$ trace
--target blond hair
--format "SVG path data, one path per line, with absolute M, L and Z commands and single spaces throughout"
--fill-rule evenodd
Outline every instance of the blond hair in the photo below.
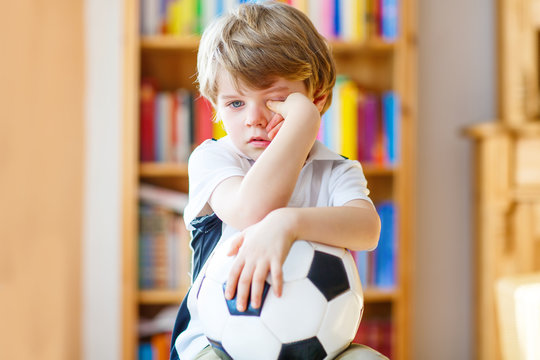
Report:
M 238 89 L 242 85 L 256 89 L 268 88 L 279 76 L 291 81 L 303 81 L 309 94 L 315 99 L 325 95 L 328 97 L 321 113 L 327 110 L 331 102 L 332 92 L 336 76 L 335 65 L 327 42 L 317 31 L 312 23 L 304 13 L 288 5 L 277 2 L 267 2 L 263 3 L 246 3 L 241 5 L 232 12 L 213 22 L 204 32 L 200 42 L 197 63 L 199 91 L 216 106 L 218 91 L 217 81 L 219 74 L 226 70 Z

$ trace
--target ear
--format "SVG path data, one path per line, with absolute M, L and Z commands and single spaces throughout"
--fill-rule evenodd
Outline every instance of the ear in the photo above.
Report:
M 316 106 L 319 112 L 321 112 L 324 107 L 328 98 L 328 94 L 324 94 L 326 95 L 321 95 L 314 98 L 313 102 Z

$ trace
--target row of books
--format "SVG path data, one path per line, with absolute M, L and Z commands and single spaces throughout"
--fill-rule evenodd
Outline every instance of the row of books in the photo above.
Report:
M 385 165 L 393 165 L 397 163 L 400 137 L 400 104 L 399 97 L 395 91 L 386 91 L 381 95 L 363 91 L 351 80 L 345 77 L 339 76 L 334 89 L 332 105 L 323 115 L 319 138 L 324 144 L 341 155 L 364 162 Z
M 139 276 L 138 281 L 140 289 L 169 289 L 176 290 L 188 285 L 189 281 L 188 273 L 191 262 L 191 253 L 189 249 L 190 236 L 185 227 L 180 210 L 184 211 L 181 202 L 181 194 L 170 190 L 160 189 L 147 185 L 141 185 L 139 208 Z M 185 195 L 184 203 L 187 202 L 187 195 Z
M 167 91 L 158 91 L 154 81 L 150 79 L 143 79 L 140 91 L 140 162 L 186 162 L 192 150 L 192 144 L 200 144 L 203 140 L 214 137 L 220 137 L 224 135 L 221 125 L 212 121 L 214 116 L 211 104 L 204 97 L 196 96 L 185 89 L 179 89 L 173 92 Z
M 308 15 L 320 33 L 328 39 L 338 39 L 350 41 L 363 41 L 370 37 L 377 36 L 387 41 L 394 41 L 398 35 L 398 0 L 322 0 L 318 1 L 298 0 L 286 0 L 285 2 L 299 9 Z M 183 35 L 200 34 L 213 19 L 233 9 L 240 4 L 246 2 L 258 2 L 255 0 L 141 0 L 140 31 L 142 35 L 155 35 L 160 34 Z
M 395 202 L 390 201 L 385 201 L 375 205 L 381 221 L 381 232 L 379 242 L 377 248 L 373 251 L 357 251 L 352 253 L 356 262 L 363 288 L 374 286 L 379 288 L 388 289 L 394 288 L 396 284 L 397 246 L 397 223 Z
M 363 91 L 352 80 L 340 76 L 336 82 L 332 104 L 323 117 L 318 137 L 325 145 L 344 156 L 364 162 L 382 165 L 395 165 L 398 161 L 400 134 L 400 105 L 399 96 L 393 91 L 387 91 L 381 95 Z M 188 90 L 180 89 L 173 92 L 157 91 L 153 81 L 147 78 L 141 83 L 140 114 L 140 161 L 145 162 L 186 162 L 193 147 L 210 138 L 221 138 L 225 133 L 221 123 L 213 121 L 214 113 L 211 105 L 205 98 L 191 94 Z
M 361 321 L 359 328 L 353 342 L 359 344 L 368 346 L 378 351 L 390 359 L 392 359 L 392 340 L 394 336 L 394 327 L 391 319 L 378 317 L 368 318 L 364 317 Z

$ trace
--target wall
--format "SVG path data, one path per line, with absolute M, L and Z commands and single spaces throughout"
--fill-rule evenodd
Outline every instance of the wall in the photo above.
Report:
M 462 130 L 468 125 L 493 119 L 495 115 L 496 60 L 495 55 L 495 4 L 489 0 L 462 0 L 448 1 L 418 0 L 419 61 L 418 66 L 419 103 L 417 173 L 417 234 L 415 260 L 413 315 L 413 359 L 471 359 L 473 355 L 473 272 L 474 266 L 472 228 L 471 218 L 472 214 L 472 155 L 470 141 L 462 135 Z
M 122 117 L 122 96 L 121 92 L 123 39 L 122 26 L 123 1 L 87 0 L 85 4 L 85 33 L 86 41 L 85 54 L 87 63 L 85 84 L 86 96 L 85 117 L 85 137 L 86 148 L 83 267 L 83 344 L 82 351 L 84 359 L 120 359 L 121 349 L 121 268 L 121 172 L 122 166 L 121 153 L 122 135 L 120 130 Z

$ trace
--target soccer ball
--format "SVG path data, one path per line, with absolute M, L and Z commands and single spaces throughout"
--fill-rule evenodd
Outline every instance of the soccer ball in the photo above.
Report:
M 220 244 L 211 257 L 205 270 L 197 296 L 199 314 L 205 334 L 214 350 L 223 359 L 247 360 L 304 359 L 314 360 L 321 359 L 332 359 L 350 345 L 357 331 L 363 311 L 363 296 L 359 276 L 353 257 L 347 250 L 306 241 L 300 240 L 294 242 L 283 265 L 283 287 L 282 296 L 278 298 L 271 289 L 272 284 L 271 277 L 267 277 L 263 295 L 262 305 L 258 310 L 249 306 L 245 312 L 237 312 L 235 299 L 226 300 L 224 294 L 226 281 L 235 257 L 226 256 L 229 248 L 228 243 Z

